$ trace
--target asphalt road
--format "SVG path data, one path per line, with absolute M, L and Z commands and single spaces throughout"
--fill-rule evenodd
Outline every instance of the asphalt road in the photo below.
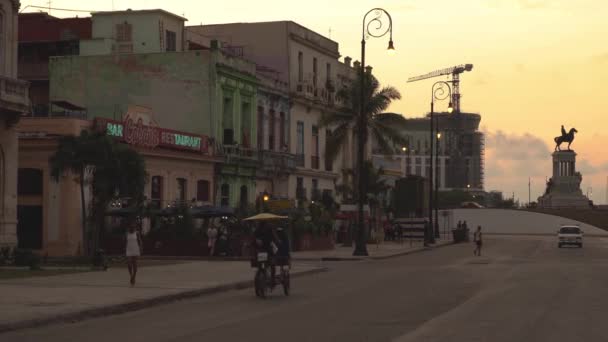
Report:
M 483 257 L 473 257 L 472 245 L 456 245 L 393 259 L 377 261 L 331 263 L 329 272 L 293 280 L 293 295 L 286 299 L 279 290 L 266 300 L 256 299 L 252 290 L 236 291 L 167 305 L 121 315 L 69 324 L 52 326 L 0 335 L 0 341 L 130 341 L 395 341 L 608 341 L 606 318 L 608 313 L 608 239 L 588 238 L 584 249 L 558 248 L 554 237 L 498 237 L 485 240 Z

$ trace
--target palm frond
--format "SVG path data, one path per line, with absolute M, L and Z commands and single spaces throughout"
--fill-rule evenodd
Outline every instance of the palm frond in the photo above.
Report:
M 326 160 L 333 162 L 336 158 L 340 151 L 343 147 L 345 143 L 350 132 L 350 124 L 351 123 L 347 122 L 342 124 L 332 131 L 332 134 L 327 137 L 327 140 L 325 152 L 325 156 Z

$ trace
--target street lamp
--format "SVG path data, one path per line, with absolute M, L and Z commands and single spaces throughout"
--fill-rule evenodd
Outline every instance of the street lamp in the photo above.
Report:
M 357 158 L 357 172 L 359 186 L 358 205 L 358 232 L 353 255 L 358 256 L 368 256 L 366 243 L 367 237 L 366 227 L 364 221 L 363 208 L 366 194 L 362 193 L 365 188 L 364 169 L 364 151 L 368 133 L 366 123 L 366 116 L 364 112 L 365 104 L 366 67 L 365 58 L 365 54 L 366 40 L 370 37 L 378 38 L 383 37 L 389 34 L 388 52 L 391 53 L 395 51 L 392 35 L 392 19 L 389 13 L 385 10 L 381 8 L 373 8 L 364 15 L 362 23 L 361 55 L 360 78 L 360 94 L 358 123 Z
M 403 146 L 402 149 L 403 152 L 406 152 L 407 151 L 407 147 Z
M 437 157 L 438 153 L 435 154 L 435 161 L 433 157 L 434 151 L 435 140 L 437 136 L 437 147 L 441 133 L 434 134 L 435 122 L 434 104 L 435 100 L 441 101 L 450 98 L 452 94 L 450 85 L 444 81 L 438 81 L 433 84 L 432 89 L 431 103 L 430 120 L 430 173 L 429 178 L 430 182 L 429 193 L 429 218 L 430 228 L 434 230 L 434 234 L 428 234 L 430 238 L 429 240 L 431 243 L 435 243 L 435 238 L 440 238 L 438 223 L 437 205 L 438 181 L 434 179 L 435 167 L 438 163 Z M 433 206 L 435 206 L 435 220 L 433 220 Z M 451 108 L 451 101 L 447 109 Z M 435 188 L 432 186 L 435 182 Z

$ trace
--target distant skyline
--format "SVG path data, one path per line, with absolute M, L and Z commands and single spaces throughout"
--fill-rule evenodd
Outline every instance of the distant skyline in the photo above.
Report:
M 359 60 L 362 15 L 373 7 L 384 7 L 393 16 L 396 55 L 386 55 L 386 40 L 369 39 L 366 59 L 383 84 L 398 87 L 404 98 L 393 104 L 389 110 L 411 117 L 422 117 L 429 109 L 431 80 L 405 84 L 408 77 L 459 64 L 472 63 L 475 68 L 461 76 L 462 110 L 481 113 L 483 130 L 486 134 L 486 190 L 502 190 L 508 198 L 513 193 L 523 203 L 528 202 L 528 177 L 532 178 L 532 200 L 536 199 L 544 190 L 546 177 L 551 177 L 550 153 L 553 149 L 553 137 L 560 134 L 560 125 L 577 128 L 579 132 L 572 146 L 578 154 L 578 168 L 583 175 L 582 191 L 593 188 L 593 200 L 597 203 L 606 203 L 606 178 L 608 174 L 608 157 L 603 152 L 608 143 L 606 98 L 608 74 L 608 45 L 604 43 L 608 34 L 608 2 L 604 0 L 445 0 L 329 1 L 311 0 L 301 3 L 274 0 L 264 1 L 197 2 L 178 0 L 169 2 L 153 0 L 112 0 L 89 2 L 70 0 L 53 0 L 50 7 L 99 11 L 160 8 L 188 18 L 187 25 L 278 20 L 292 20 L 338 42 L 341 54 Z M 27 13 L 41 9 L 25 8 L 29 5 L 48 6 L 48 1 L 22 1 L 21 8 Z M 60 17 L 89 16 L 85 13 L 51 11 L 52 15 Z

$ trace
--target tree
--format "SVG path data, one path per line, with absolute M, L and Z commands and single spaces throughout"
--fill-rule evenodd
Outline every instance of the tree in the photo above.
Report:
M 343 99 L 347 108 L 343 111 L 324 114 L 320 120 L 320 126 L 332 128 L 332 133 L 329 137 L 326 150 L 326 157 L 333 161 L 346 142 L 349 135 L 353 129 L 357 134 L 357 171 L 354 176 L 357 186 L 353 186 L 358 204 L 359 218 L 359 224 L 354 255 L 367 255 L 366 241 L 367 235 L 365 225 L 362 219 L 363 215 L 363 206 L 366 201 L 367 194 L 363 191 L 359 191 L 366 187 L 363 178 L 358 176 L 365 172 L 364 159 L 364 151 L 370 131 L 382 154 L 394 154 L 397 146 L 403 146 L 405 142 L 402 132 L 406 125 L 405 118 L 397 114 L 384 112 L 393 101 L 401 98 L 399 91 L 393 87 L 380 88 L 379 82 L 371 73 L 367 72 L 348 87 L 339 91 L 338 96 Z M 361 93 L 363 93 L 363 101 L 364 106 L 361 110 Z M 363 92 L 361 88 L 363 84 Z
M 57 182 L 66 171 L 70 171 L 78 176 L 80 185 L 82 217 L 83 252 L 90 255 L 98 246 L 100 235 L 103 229 L 105 215 L 108 205 L 112 199 L 118 195 L 130 198 L 130 205 L 137 210 L 141 210 L 146 176 L 144 159 L 139 153 L 127 145 L 122 144 L 102 133 L 83 130 L 79 136 L 68 136 L 60 138 L 57 151 L 50 157 L 51 175 Z M 92 193 L 92 201 L 91 212 L 87 217 L 84 191 L 86 178 L 90 178 Z M 95 224 L 92 233 L 87 228 L 87 218 Z

